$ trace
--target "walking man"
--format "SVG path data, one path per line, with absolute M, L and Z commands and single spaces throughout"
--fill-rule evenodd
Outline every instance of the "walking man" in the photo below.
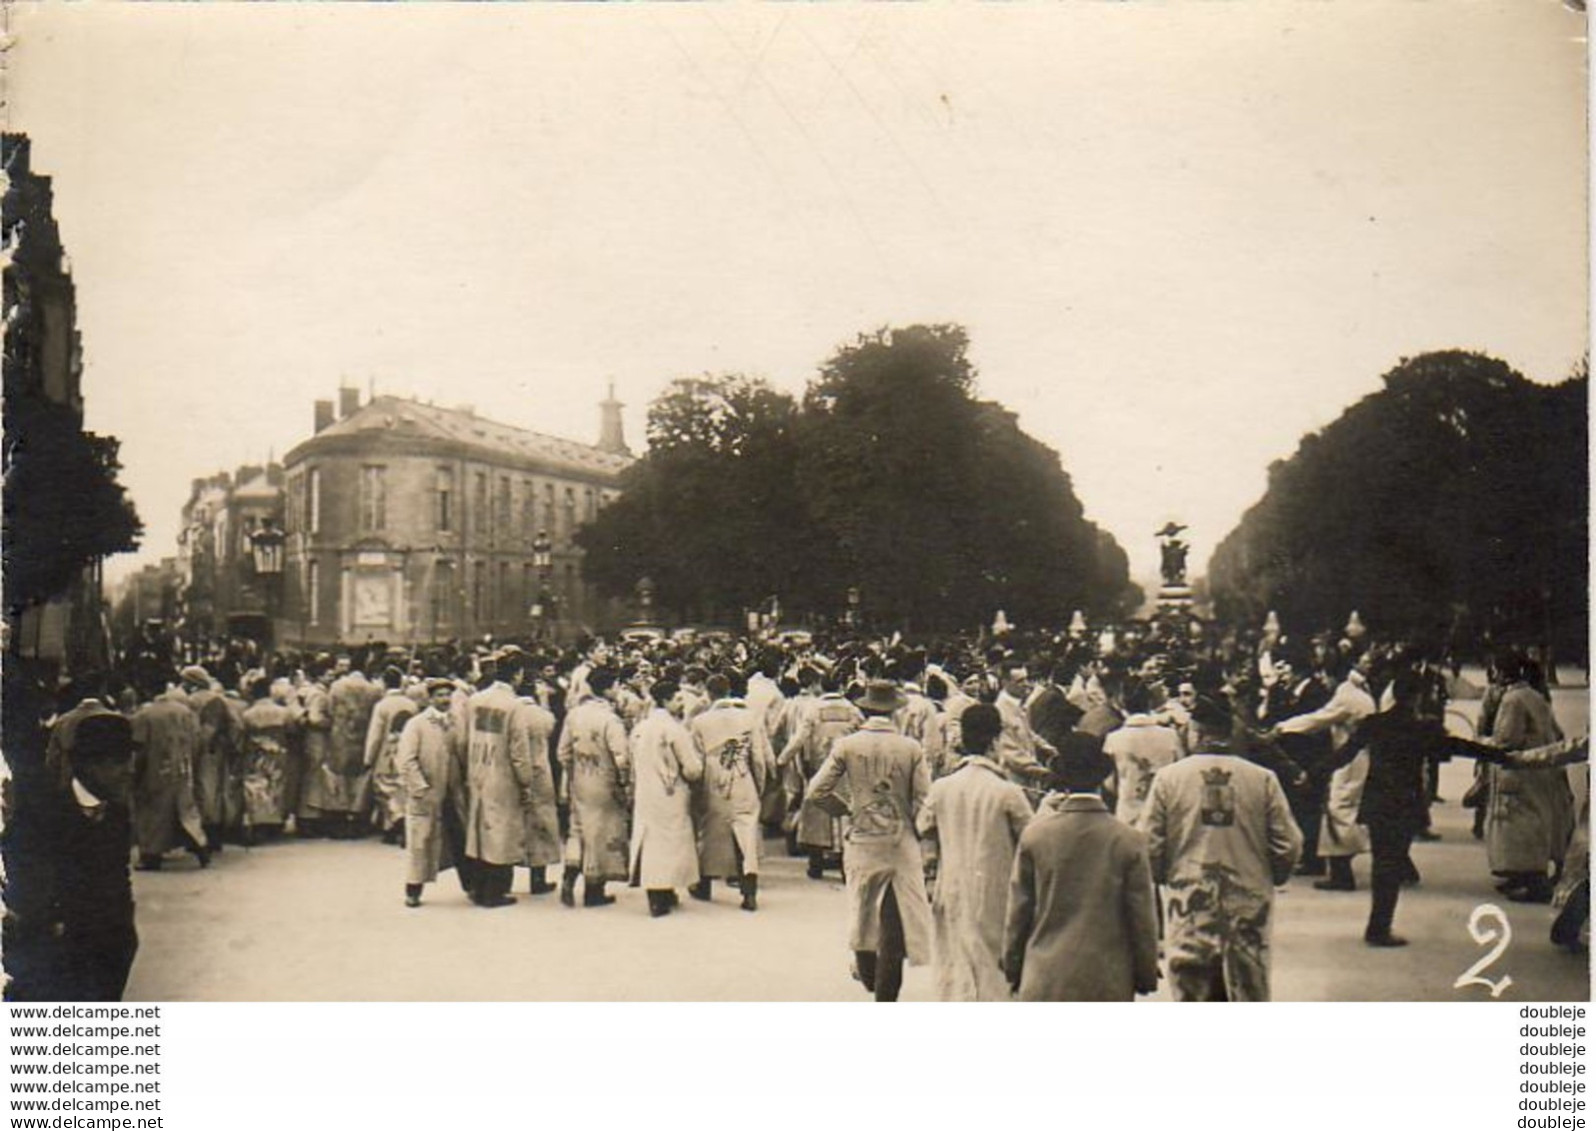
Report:
M 905 698 L 890 681 L 872 680 L 856 704 L 867 718 L 858 732 L 838 740 L 808 788 L 809 798 L 820 806 L 836 805 L 840 785 L 846 785 L 848 801 L 837 807 L 851 818 L 844 851 L 844 872 L 853 913 L 850 941 L 859 979 L 878 1001 L 896 1001 L 901 990 L 904 961 L 922 966 L 929 956 L 931 914 L 924 884 L 923 861 L 915 825 L 930 790 L 930 771 L 921 746 L 896 732 L 891 716 L 905 705 Z
M 1288 881 L 1303 843 L 1275 774 L 1228 751 L 1233 719 L 1228 708 L 1204 697 L 1191 711 L 1199 742 L 1193 754 L 1157 772 L 1139 824 L 1147 837 L 1152 879 L 1168 891 L 1166 922 L 1168 969 L 1175 1001 L 1269 1001 L 1269 937 L 1275 887 Z
M 420 906 L 424 885 L 435 880 L 439 871 L 452 865 L 458 869 L 462 888 L 471 896 L 470 870 L 465 861 L 463 827 L 464 805 L 459 735 L 452 722 L 449 711 L 454 685 L 449 679 L 431 679 L 427 681 L 428 704 L 420 713 L 407 718 L 401 730 L 394 758 L 395 770 L 404 794 L 404 831 L 406 854 L 405 904 L 412 908 Z

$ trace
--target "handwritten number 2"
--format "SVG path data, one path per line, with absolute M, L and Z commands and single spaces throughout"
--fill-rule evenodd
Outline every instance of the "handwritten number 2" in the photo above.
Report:
M 1496 905 L 1488 903 L 1476 906 L 1471 914 L 1468 925 L 1469 932 L 1477 944 L 1484 946 L 1495 942 L 1495 946 L 1457 978 L 1453 986 L 1460 989 L 1470 985 L 1480 985 L 1489 989 L 1493 998 L 1499 997 L 1513 982 L 1512 976 L 1504 974 L 1497 982 L 1480 975 L 1505 953 L 1511 941 L 1512 933 L 1511 924 L 1502 910 Z

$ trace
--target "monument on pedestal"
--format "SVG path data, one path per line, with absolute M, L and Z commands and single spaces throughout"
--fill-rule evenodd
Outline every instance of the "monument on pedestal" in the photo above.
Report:
M 1189 545 L 1178 537 L 1188 527 L 1170 521 L 1156 535 L 1160 540 L 1162 585 L 1157 598 L 1160 611 L 1172 611 L 1189 612 L 1194 597 L 1186 576 L 1186 564 Z

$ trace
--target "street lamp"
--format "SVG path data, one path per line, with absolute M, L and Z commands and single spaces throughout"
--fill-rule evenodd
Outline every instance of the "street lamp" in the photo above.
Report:
M 639 602 L 640 620 L 646 623 L 650 620 L 655 588 L 655 583 L 646 575 L 638 580 L 635 587 Z
M 850 628 L 857 628 L 859 621 L 859 609 L 861 601 L 861 594 L 858 586 L 850 586 L 847 591 L 846 598 L 848 606 L 847 617 L 847 623 Z
M 275 639 L 275 619 L 278 612 L 276 596 L 284 568 L 286 533 L 275 527 L 269 516 L 262 520 L 261 525 L 249 535 L 249 539 L 255 574 L 262 580 L 267 625 L 266 644 Z
M 286 533 L 272 526 L 271 518 L 263 519 L 262 525 L 249 536 L 255 573 L 267 577 L 279 576 L 283 573 L 286 539 Z
M 546 530 L 540 528 L 532 544 L 533 564 L 539 573 L 541 580 L 546 584 L 552 571 L 553 562 L 552 557 L 553 544 L 549 538 Z

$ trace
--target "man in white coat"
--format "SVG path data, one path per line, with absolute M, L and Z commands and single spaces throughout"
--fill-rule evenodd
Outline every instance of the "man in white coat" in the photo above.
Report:
M 705 765 L 699 796 L 701 820 L 698 837 L 700 880 L 689 891 L 695 899 L 709 901 L 713 877 L 739 879 L 743 910 L 757 911 L 760 828 L 760 799 L 767 784 L 775 775 L 775 758 L 768 732 L 760 719 L 739 696 L 726 674 L 715 674 L 706 683 L 713 700 L 712 706 L 692 719 L 689 728 Z
M 365 766 L 370 773 L 374 798 L 374 820 L 386 844 L 403 844 L 406 799 L 394 763 L 395 754 L 402 729 L 419 708 L 404 687 L 404 673 L 390 665 L 382 674 L 384 693 L 372 709 L 365 742 Z
M 494 909 L 515 903 L 509 892 L 515 866 L 524 860 L 525 812 L 530 805 L 533 773 L 528 745 L 517 737 L 511 721 L 521 705 L 511 686 L 498 678 L 496 672 L 482 676 L 482 688 L 466 702 L 469 800 L 466 828 L 466 856 L 472 861 L 473 903 Z
M 1001 668 L 1002 686 L 995 703 L 1003 723 L 1003 730 L 995 747 L 995 759 L 1015 784 L 1035 786 L 1047 777 L 1046 764 L 1058 752 L 1032 732 L 1025 703 L 1030 691 L 1029 671 L 1024 664 L 1006 659 Z
M 698 859 L 691 813 L 691 784 L 702 779 L 703 761 L 686 727 L 669 710 L 679 691 L 674 680 L 660 679 L 649 688 L 654 708 L 633 728 L 631 739 L 635 787 L 630 862 L 631 874 L 645 890 L 651 917 L 663 917 L 678 905 L 677 887 L 690 887 L 699 881 Z
M 523 676 L 518 706 L 511 717 L 512 741 L 525 746 L 531 774 L 524 819 L 524 862 L 530 873 L 528 893 L 535 896 L 553 892 L 556 886 L 547 880 L 547 871 L 550 866 L 558 867 L 563 862 L 563 848 L 557 803 L 557 789 L 553 774 L 550 745 L 555 726 L 555 715 L 537 698 L 535 686 L 528 685 Z
M 617 676 L 611 668 L 594 668 L 587 677 L 589 693 L 566 718 L 559 743 L 558 759 L 563 770 L 562 786 L 570 802 L 570 823 L 564 858 L 565 867 L 560 896 L 564 906 L 575 907 L 574 888 L 579 875 L 584 881 L 583 907 L 597 907 L 615 903 L 615 897 L 604 892 L 607 881 L 624 881 L 628 875 L 631 758 L 626 731 L 610 700 Z
M 1286 883 L 1301 851 L 1302 839 L 1275 773 L 1228 751 L 1233 719 L 1227 706 L 1201 698 L 1191 712 L 1200 737 L 1195 752 L 1157 772 L 1140 820 L 1153 881 L 1165 886 L 1168 972 L 1175 1001 L 1268 1001 L 1271 921 L 1276 886 Z
M 457 868 L 462 888 L 471 895 L 470 870 L 464 860 L 463 814 L 463 779 L 460 755 L 460 737 L 449 714 L 454 683 L 446 678 L 427 681 L 428 707 L 404 721 L 394 757 L 394 768 L 404 795 L 404 834 L 407 859 L 404 903 L 411 908 L 420 906 L 424 885 L 436 879 L 439 870 L 452 864 Z
M 930 770 L 921 746 L 896 732 L 891 716 L 905 704 L 905 698 L 890 681 L 872 680 L 856 704 L 867 718 L 859 732 L 837 740 L 808 789 L 810 800 L 823 807 L 839 801 L 839 787 L 845 784 L 847 801 L 837 808 L 851 818 L 844 851 L 844 872 L 853 913 L 850 942 L 859 979 L 878 1001 L 896 1001 L 901 987 L 904 961 L 920 966 L 929 958 L 930 909 L 924 884 L 923 859 L 915 825 L 931 786 Z
M 978 703 L 965 710 L 961 732 L 963 758 L 951 773 L 934 781 L 917 822 L 925 850 L 928 873 L 934 868 L 936 876 L 932 900 L 933 968 L 940 1000 L 993 1001 L 1011 998 L 1002 963 L 1004 919 L 1014 855 L 1021 836 L 1034 815 L 1022 789 L 1008 780 L 989 753 L 1003 726 L 996 708 Z
M 1331 777 L 1326 803 L 1324 828 L 1318 851 L 1328 864 L 1329 876 L 1314 883 L 1316 890 L 1356 891 L 1352 862 L 1355 856 L 1368 850 L 1368 833 L 1356 820 L 1369 767 L 1368 752 L 1362 751 L 1348 764 L 1336 770 Z M 1366 651 L 1346 674 L 1329 701 L 1319 710 L 1287 719 L 1274 728 L 1278 734 L 1311 734 L 1329 731 L 1333 753 L 1339 751 L 1350 738 L 1359 721 L 1375 713 L 1376 705 L 1367 683 L 1374 657 Z M 1340 657 L 1332 657 L 1327 663 L 1336 664 Z

